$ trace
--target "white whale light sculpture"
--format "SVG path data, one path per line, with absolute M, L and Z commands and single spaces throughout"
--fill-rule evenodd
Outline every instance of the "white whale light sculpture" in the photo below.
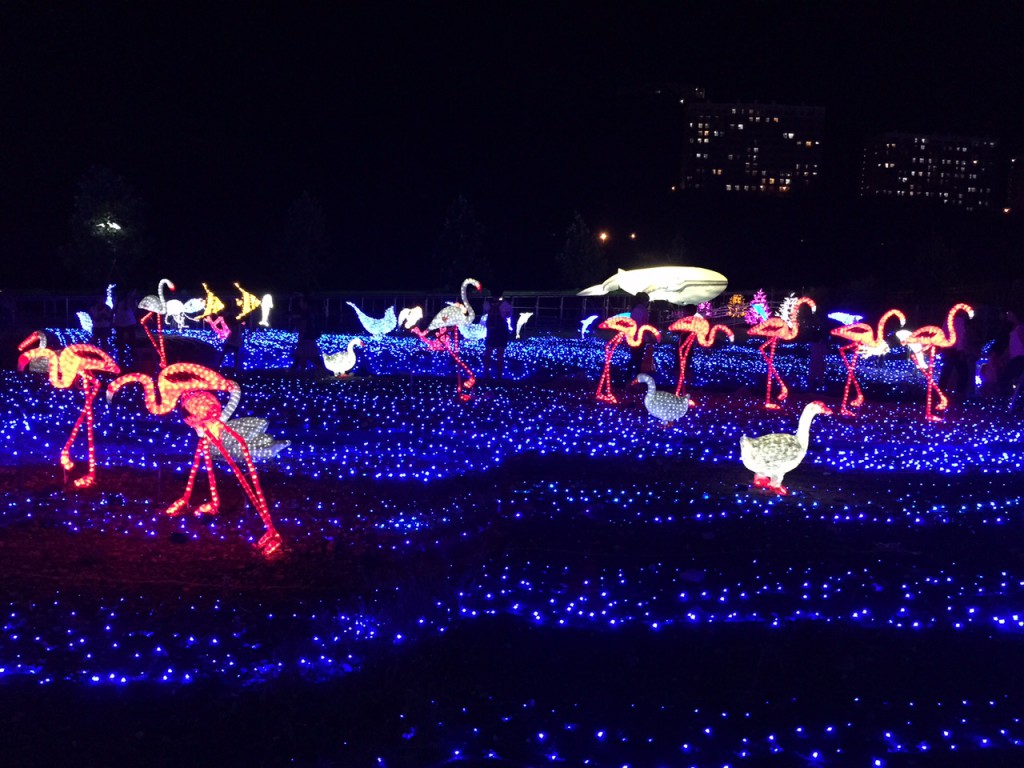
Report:
M 629 270 L 620 270 L 601 284 L 587 288 L 576 295 L 583 296 L 596 296 L 605 295 L 616 289 L 634 295 L 641 292 L 647 293 L 651 300 L 663 300 L 675 304 L 697 304 L 718 297 L 727 287 L 728 281 L 722 274 L 704 268 L 681 266 L 662 266 Z

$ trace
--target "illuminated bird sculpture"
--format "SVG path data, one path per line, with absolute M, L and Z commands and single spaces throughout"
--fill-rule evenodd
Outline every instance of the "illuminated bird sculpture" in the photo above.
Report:
M 905 315 L 899 309 L 892 309 L 881 316 L 875 329 L 866 323 L 856 322 L 832 330 L 831 334 L 850 342 L 839 348 L 838 352 L 848 371 L 840 411 L 841 416 L 854 416 L 857 414 L 850 409 L 860 407 L 864 401 L 863 393 L 855 374 L 858 358 L 886 354 L 889 348 L 885 340 L 885 326 L 892 317 L 898 319 L 902 327 L 906 321 Z M 853 400 L 848 399 L 852 388 L 855 393 Z
M 60 464 L 67 473 L 75 467 L 70 455 L 70 451 L 84 420 L 86 427 L 88 458 L 88 468 L 86 474 L 76 479 L 72 485 L 76 488 L 87 488 L 95 485 L 95 451 L 93 421 L 93 403 L 102 385 L 95 374 L 100 372 L 118 375 L 121 371 L 115 361 L 100 348 L 86 344 L 75 344 L 67 346 L 58 353 L 41 345 L 30 349 L 31 345 L 41 342 L 45 345 L 45 335 L 39 330 L 25 339 L 19 346 L 18 370 L 33 369 L 33 362 L 46 360 L 49 380 L 54 387 L 62 389 L 70 388 L 77 381 L 85 393 L 85 403 L 60 454 Z
M 748 331 L 750 335 L 766 337 L 766 341 L 760 346 L 759 350 L 768 367 L 765 405 L 766 409 L 778 409 L 788 396 L 788 388 L 775 368 L 774 359 L 777 345 L 780 340 L 791 341 L 795 339 L 799 330 L 798 312 L 801 305 L 809 306 L 812 312 L 816 311 L 816 303 L 808 297 L 800 297 L 791 303 L 791 309 L 788 317 L 772 317 L 751 327 Z M 774 379 L 779 385 L 778 403 L 772 401 L 772 383 Z
M 475 288 L 478 292 L 482 291 L 481 283 L 469 277 L 462 282 L 460 290 L 461 301 L 449 304 L 436 314 L 429 324 L 427 331 L 436 331 L 436 339 L 442 348 L 449 353 L 457 366 L 457 390 L 459 398 L 467 402 L 471 397 L 470 391 L 476 382 L 475 375 L 459 355 L 459 327 L 473 324 L 475 317 L 475 312 L 469 302 L 467 292 L 469 287 Z M 461 378 L 464 370 L 466 378 Z
M 654 379 L 649 375 L 641 372 L 633 383 L 641 383 L 646 385 L 647 392 L 644 398 L 644 406 L 648 413 L 663 422 L 661 426 L 667 428 L 673 426 L 674 422 L 680 419 L 685 415 L 692 403 L 687 396 L 678 396 L 670 392 L 657 391 Z
M 346 377 L 354 367 L 357 361 L 355 350 L 356 346 L 363 346 L 362 340 L 358 338 L 352 338 L 348 344 L 347 349 L 335 353 L 322 355 L 325 366 L 338 378 Z
M 394 330 L 398 324 L 398 320 L 396 315 L 394 306 L 389 306 L 382 318 L 374 318 L 364 313 L 358 306 L 351 302 L 346 302 L 356 313 L 363 328 L 372 336 L 377 340 Z
M 695 340 L 703 347 L 707 348 L 713 345 L 716 335 L 721 334 L 733 342 L 735 337 L 733 331 L 725 325 L 717 324 L 712 326 L 704 316 L 698 313 L 691 316 L 681 318 L 673 322 L 667 330 L 686 334 L 679 346 L 679 375 L 675 395 L 680 396 L 685 384 L 686 367 L 689 354 Z
M 925 419 L 931 421 L 938 421 L 942 418 L 933 413 L 933 390 L 938 398 L 934 411 L 944 411 L 948 405 L 948 399 L 935 382 L 934 377 L 935 354 L 937 349 L 953 347 L 957 341 L 954 319 L 958 312 L 962 312 L 972 319 L 974 315 L 974 308 L 964 303 L 958 303 L 949 309 L 945 330 L 936 326 L 924 326 L 915 330 L 901 341 L 906 346 L 919 345 L 923 354 L 927 354 L 928 362 L 924 373 L 927 381 Z
M 413 330 L 423 317 L 423 309 L 419 306 L 415 306 L 410 308 L 403 308 L 398 315 L 398 322 L 405 330 Z
M 659 341 L 661 337 L 660 332 L 653 326 L 645 324 L 639 326 L 628 316 L 617 315 L 606 319 L 597 327 L 607 330 L 613 330 L 618 333 L 607 342 L 604 368 L 598 384 L 596 395 L 598 400 L 612 404 L 617 404 L 618 400 L 612 392 L 610 370 L 611 360 L 618 345 L 624 340 L 632 347 L 638 347 L 644 343 L 645 335 L 649 334 Z
M 167 364 L 163 334 L 163 318 L 168 312 L 167 303 L 164 296 L 164 290 L 165 286 L 171 290 L 176 290 L 174 285 L 169 279 L 161 279 L 158 284 L 157 295 L 145 295 L 138 304 L 138 308 L 145 310 L 146 314 L 139 321 L 152 345 L 158 354 L 160 368 L 165 368 Z M 147 323 L 155 315 L 158 342 L 153 336 Z
M 754 487 L 763 488 L 784 496 L 789 492 L 782 484 L 783 476 L 802 462 L 808 448 L 810 426 L 815 416 L 819 414 L 829 415 L 833 412 L 822 402 L 814 401 L 805 406 L 801 414 L 796 435 L 779 433 L 769 434 L 754 438 L 750 438 L 744 435 L 740 438 L 741 460 L 745 467 L 754 473 Z
M 230 426 L 229 419 L 240 401 L 241 389 L 237 383 L 208 368 L 193 363 L 175 363 L 161 370 L 154 385 L 152 377 L 139 373 L 125 374 L 113 381 L 106 392 L 109 402 L 124 385 L 137 384 L 143 388 L 147 410 L 154 415 L 167 415 L 179 404 L 185 415 L 185 422 L 196 431 L 199 439 L 184 494 L 167 508 L 165 513 L 173 517 L 182 514 L 189 505 L 200 461 L 205 461 L 210 489 L 210 499 L 196 508 L 195 515 L 217 515 L 220 505 L 213 465 L 214 447 L 219 451 L 260 516 L 266 530 L 255 546 L 263 556 L 270 556 L 282 546 L 283 540 L 275 528 L 259 480 L 250 451 L 242 435 Z M 242 472 L 225 443 L 227 436 L 234 440 L 245 464 L 248 477 Z M 225 392 L 231 396 L 227 405 L 223 407 L 214 392 Z
M 241 417 L 228 420 L 226 425 L 236 432 L 243 440 L 238 441 L 229 433 L 225 432 L 223 436 L 223 443 L 228 455 L 236 461 L 244 461 L 243 445 L 247 447 L 253 460 L 258 461 L 275 458 L 277 454 L 291 445 L 291 440 L 278 440 L 268 433 L 269 423 L 267 419 L 260 417 Z

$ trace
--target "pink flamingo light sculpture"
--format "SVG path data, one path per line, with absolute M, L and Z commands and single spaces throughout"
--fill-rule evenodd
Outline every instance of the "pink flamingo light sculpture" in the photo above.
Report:
M 906 347 L 915 344 L 920 346 L 922 353 L 928 353 L 928 367 L 923 371 L 927 379 L 925 418 L 929 421 L 941 421 L 941 417 L 934 414 L 932 406 L 934 392 L 938 398 L 934 411 L 944 411 L 948 405 L 948 398 L 934 381 L 934 366 L 936 349 L 953 347 L 956 343 L 957 338 L 954 322 L 955 315 L 959 312 L 963 312 L 971 319 L 974 315 L 974 310 L 969 304 L 959 303 L 952 306 L 947 315 L 946 330 L 936 326 L 922 326 L 901 341 Z
M 612 358 L 617 347 L 624 340 L 632 347 L 637 347 L 644 343 L 644 334 L 652 334 L 659 342 L 661 338 L 660 332 L 653 326 L 646 324 L 638 326 L 635 321 L 628 317 L 620 316 L 612 316 L 597 326 L 601 329 L 617 331 L 616 335 L 610 339 L 606 346 L 605 364 L 598 385 L 596 396 L 598 400 L 612 404 L 617 404 L 618 400 L 613 393 L 611 387 L 610 366 Z
M 723 335 L 731 341 L 735 338 L 733 331 L 725 325 L 717 324 L 712 326 L 704 316 L 698 313 L 691 316 L 681 318 L 675 321 L 668 327 L 668 331 L 674 331 L 686 334 L 679 346 L 679 375 L 675 395 L 679 397 L 684 388 L 687 361 L 695 339 L 702 347 L 709 348 L 714 342 L 715 336 L 719 334 Z
M 859 356 L 883 354 L 889 350 L 884 340 L 884 327 L 891 318 L 897 318 L 901 326 L 905 325 L 906 317 L 899 309 L 890 309 L 880 318 L 875 329 L 866 323 L 860 322 L 846 325 L 832 330 L 831 334 L 850 342 L 839 348 L 838 352 L 848 371 L 839 415 L 850 417 L 857 415 L 850 409 L 860 407 L 864 401 L 863 393 L 855 374 Z M 855 392 L 854 400 L 850 401 L 849 395 L 852 388 Z M 852 352 L 851 356 L 847 358 L 847 354 Z
M 758 348 L 767 364 L 768 370 L 766 390 L 765 409 L 779 409 L 788 396 L 788 388 L 775 368 L 774 359 L 776 348 L 779 340 L 790 341 L 795 339 L 799 331 L 798 316 L 799 306 L 804 305 L 809 306 L 812 312 L 816 311 L 816 303 L 808 297 L 799 297 L 792 304 L 789 318 L 772 317 L 748 329 L 750 335 L 766 337 L 766 341 Z M 772 401 L 772 380 L 776 380 L 779 386 L 778 403 Z
M 42 331 L 35 331 L 18 346 L 20 354 L 17 369 L 22 372 L 33 360 L 44 359 L 48 361 L 48 375 L 50 383 L 56 388 L 69 389 L 77 380 L 85 393 L 85 403 L 60 454 L 60 464 L 67 473 L 75 467 L 70 455 L 70 450 L 84 421 L 86 426 L 88 461 L 87 473 L 73 481 L 74 488 L 88 488 L 95 484 L 95 452 L 93 418 L 93 404 L 101 385 L 94 373 L 101 372 L 117 375 L 121 372 L 115 361 L 104 351 L 96 346 L 85 344 L 75 344 L 67 346 L 58 353 L 51 349 L 40 347 L 29 349 L 32 344 L 40 343 Z
M 276 530 L 248 446 L 243 437 L 226 423 L 237 406 L 241 391 L 237 383 L 208 368 L 192 363 L 175 363 L 160 370 L 155 386 L 152 377 L 139 373 L 128 373 L 112 381 L 107 391 L 108 402 L 123 386 L 134 384 L 142 385 L 147 410 L 154 415 L 167 415 L 179 404 L 185 413 L 185 422 L 196 431 L 199 439 L 184 493 L 164 511 L 169 516 L 181 515 L 190 501 L 200 461 L 205 461 L 211 498 L 195 510 L 195 515 L 219 513 L 220 502 L 213 467 L 213 447 L 219 451 L 260 516 L 267 532 L 257 542 L 256 549 L 267 558 L 281 548 L 284 540 Z M 223 443 L 223 435 L 229 435 L 237 442 L 248 473 L 247 479 Z M 230 393 L 229 404 L 224 408 L 213 392 Z

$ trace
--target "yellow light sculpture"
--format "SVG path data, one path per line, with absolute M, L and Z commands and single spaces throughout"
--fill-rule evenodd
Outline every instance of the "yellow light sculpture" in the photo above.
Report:
M 259 299 L 253 294 L 243 289 L 237 281 L 234 284 L 241 294 L 241 298 L 234 300 L 240 309 L 240 313 L 235 317 L 239 321 L 260 307 L 261 303 Z
M 225 305 L 218 296 L 211 291 L 205 282 L 201 284 L 206 293 L 205 302 L 205 308 L 203 314 L 196 319 L 203 320 L 213 315 L 221 313 L 225 309 Z

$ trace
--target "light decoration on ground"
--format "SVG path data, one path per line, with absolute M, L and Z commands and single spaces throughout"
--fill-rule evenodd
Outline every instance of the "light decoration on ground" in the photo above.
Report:
M 523 312 L 519 314 L 516 324 L 515 333 L 515 337 L 518 341 L 521 337 L 521 333 L 522 329 L 530 318 L 533 316 L 534 312 Z
M 754 473 L 753 483 L 755 487 L 763 488 L 780 495 L 787 495 L 788 491 L 782 484 L 783 476 L 798 466 L 803 460 L 808 448 L 810 424 L 818 414 L 830 415 L 832 411 L 823 402 L 815 401 L 806 405 L 801 414 L 796 434 L 773 433 L 754 438 L 750 438 L 745 435 L 740 437 L 741 460 L 744 466 Z
M 750 303 L 747 308 L 744 317 L 746 323 L 751 326 L 762 323 L 770 317 L 770 311 L 767 296 L 763 289 L 759 289 L 752 298 Z
M 249 450 L 242 436 L 227 424 L 239 402 L 241 390 L 237 383 L 206 367 L 190 363 L 176 363 L 161 370 L 155 384 L 152 377 L 139 373 L 124 374 L 109 384 L 106 397 L 110 402 L 118 391 L 126 385 L 137 384 L 143 388 L 146 408 L 153 415 L 167 415 L 180 403 L 187 424 L 195 430 L 199 439 L 184 493 L 165 510 L 165 515 L 176 516 L 183 514 L 189 505 L 200 461 L 205 461 L 211 498 L 194 509 L 196 515 L 218 515 L 220 507 L 220 498 L 217 489 L 213 463 L 213 448 L 218 449 L 263 522 L 266 532 L 257 542 L 256 548 L 265 558 L 273 555 L 283 544 L 282 538 L 276 530 Z M 224 444 L 224 436 L 230 436 L 236 443 L 249 476 L 244 475 Z M 222 406 L 214 392 L 225 392 L 231 396 L 226 407 Z
M 355 312 L 362 326 L 373 338 L 379 339 L 396 329 L 398 322 L 394 306 L 388 307 L 382 318 L 375 318 L 368 315 L 361 310 L 357 305 L 352 302 L 346 302 Z
M 263 295 L 261 302 L 261 318 L 258 324 L 262 327 L 270 327 L 269 320 L 270 311 L 273 309 L 274 305 L 272 294 L 267 293 Z
M 838 352 L 848 372 L 846 378 L 840 410 L 840 416 L 856 416 L 852 408 L 858 408 L 864 403 L 864 395 L 855 373 L 859 356 L 866 357 L 884 355 L 890 350 L 885 340 L 885 326 L 892 317 L 898 319 L 901 326 L 905 325 L 906 316 L 899 309 L 891 309 L 882 315 L 875 329 L 863 322 L 854 322 L 832 330 L 830 334 L 850 342 L 839 348 Z M 851 386 L 855 393 L 853 400 L 849 399 Z
M 164 294 L 165 287 L 172 291 L 176 290 L 174 284 L 168 279 L 161 279 L 158 284 L 157 295 L 145 295 L 138 304 L 138 308 L 145 310 L 146 314 L 138 321 L 144 330 L 148 339 L 158 354 L 160 368 L 165 368 L 167 364 L 163 333 L 163 317 L 167 312 L 167 305 Z M 146 321 L 155 316 L 156 320 L 156 327 L 157 339 L 155 339 Z
M 634 382 L 644 384 L 647 388 L 644 400 L 644 406 L 648 413 L 662 422 L 661 427 L 666 428 L 672 427 L 674 423 L 685 415 L 693 403 L 686 395 L 680 397 L 670 392 L 661 392 L 657 390 L 654 379 L 648 374 L 640 373 Z
M 726 326 L 719 324 L 711 325 L 705 317 L 699 313 L 694 315 L 677 319 L 668 327 L 669 331 L 681 333 L 682 338 L 678 348 L 678 355 L 679 371 L 675 395 L 680 396 L 684 389 L 687 363 L 694 341 L 698 342 L 703 347 L 708 348 L 712 346 L 717 335 L 725 336 L 730 342 L 735 340 L 735 333 Z
M 234 285 L 240 293 L 240 297 L 234 300 L 239 309 L 239 313 L 235 316 L 238 321 L 243 319 L 260 307 L 260 299 L 253 294 L 244 289 L 237 281 Z
M 348 376 L 350 371 L 354 368 L 357 361 L 357 357 L 354 348 L 363 346 L 362 340 L 358 338 L 351 338 L 346 349 L 335 353 L 322 355 L 325 366 L 338 378 L 343 378 Z
M 709 269 L 685 266 L 662 266 L 628 270 L 619 269 L 617 273 L 600 284 L 579 291 L 578 296 L 602 296 L 619 289 L 633 295 L 641 292 L 647 293 L 652 301 L 664 300 L 674 304 L 694 304 L 715 298 L 727 288 L 728 280 L 721 274 Z
M 748 334 L 755 336 L 767 337 L 766 341 L 758 348 L 767 365 L 767 379 L 765 405 L 765 409 L 779 409 L 788 396 L 788 388 L 775 368 L 774 361 L 778 340 L 793 341 L 799 332 L 798 313 L 800 306 L 807 305 L 813 313 L 816 309 L 815 301 L 807 297 L 800 297 L 793 303 L 789 316 L 785 318 L 773 317 L 750 328 Z M 774 379 L 779 384 L 778 403 L 772 400 L 772 383 Z
M 925 418 L 929 421 L 940 421 L 941 417 L 935 414 L 934 411 L 944 411 L 948 405 L 948 398 L 934 381 L 935 354 L 937 349 L 949 348 L 955 345 L 957 340 L 954 319 L 957 313 L 963 312 L 971 319 L 974 315 L 974 310 L 969 304 L 959 303 L 949 309 L 945 330 L 937 326 L 923 326 L 912 332 L 905 338 L 901 340 L 904 345 L 912 348 L 916 345 L 920 346 L 922 355 L 927 354 L 927 365 L 923 370 L 926 380 L 926 397 Z M 938 398 L 933 410 L 933 391 Z
M 436 314 L 428 326 L 427 331 L 436 331 L 436 340 L 444 350 L 448 352 L 457 366 L 457 394 L 460 400 L 467 401 L 471 398 L 471 391 L 476 381 L 475 376 L 459 355 L 459 327 L 472 324 L 475 318 L 475 312 L 469 302 L 467 294 L 469 286 L 475 288 L 478 292 L 482 291 L 481 282 L 472 278 L 467 278 L 461 283 L 460 294 L 461 301 L 449 304 Z M 461 377 L 464 371 L 466 378 Z
M 617 404 L 618 400 L 612 391 L 610 367 L 615 350 L 624 339 L 630 347 L 640 347 L 644 342 L 647 335 L 653 336 L 659 342 L 662 336 L 655 327 L 647 324 L 638 325 L 633 319 L 628 316 L 617 315 L 608 318 L 599 325 L 600 329 L 617 331 L 606 345 L 604 365 L 595 396 L 597 400 L 612 404 Z
M 747 311 L 747 303 L 742 294 L 734 294 L 729 299 L 726 306 L 727 312 L 727 317 L 735 319 L 744 318 Z
M 44 346 L 30 347 L 41 342 L 45 345 L 45 334 L 36 330 L 19 345 L 18 371 L 22 371 L 34 361 L 45 360 L 47 364 L 49 381 L 57 389 L 69 389 L 77 381 L 85 393 L 85 401 L 68 439 L 60 452 L 59 461 L 66 474 L 75 467 L 69 453 L 84 421 L 86 427 L 87 445 L 87 472 L 72 483 L 74 488 L 88 488 L 95 484 L 96 469 L 95 454 L 93 404 L 101 386 L 97 373 L 119 374 L 120 370 L 115 361 L 105 352 L 96 346 L 85 344 L 73 344 L 62 349 L 59 354 Z
M 600 316 L 595 314 L 584 318 L 581 322 L 580 338 L 583 339 L 593 322 L 597 320 Z

